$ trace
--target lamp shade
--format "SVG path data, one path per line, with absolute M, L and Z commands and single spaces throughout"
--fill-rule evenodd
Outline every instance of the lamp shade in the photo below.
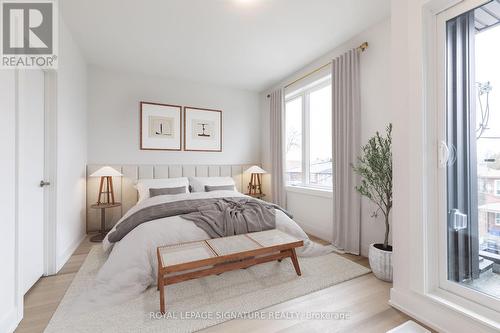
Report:
M 103 177 L 118 176 L 122 176 L 122 174 L 113 168 L 108 166 L 105 166 L 99 169 L 95 172 L 90 175 L 90 177 Z
M 245 171 L 245 173 L 256 174 L 263 174 L 267 173 L 267 172 L 258 166 L 253 166 L 251 167 Z

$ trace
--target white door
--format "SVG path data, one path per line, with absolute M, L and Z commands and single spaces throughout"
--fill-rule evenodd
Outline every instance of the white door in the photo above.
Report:
M 44 72 L 39 70 L 25 70 L 19 71 L 18 88 L 18 191 L 18 219 L 19 223 L 21 256 L 20 261 L 22 276 L 22 284 L 23 292 L 26 293 L 42 275 L 44 270 L 44 189 L 40 184 L 44 176 L 44 130 L 45 126 L 44 107 Z

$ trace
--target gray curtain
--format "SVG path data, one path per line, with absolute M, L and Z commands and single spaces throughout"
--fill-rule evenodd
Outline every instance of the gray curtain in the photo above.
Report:
M 360 151 L 360 78 L 359 51 L 352 49 L 332 61 L 332 152 L 334 171 L 334 213 L 333 244 L 337 249 L 354 254 L 360 254 L 361 196 L 355 191 L 355 186 L 359 184 L 359 178 L 353 171 L 351 165 L 355 163 Z
M 270 93 L 270 145 L 272 170 L 271 171 L 271 188 L 273 202 L 285 208 L 286 202 L 284 184 L 283 143 L 283 125 L 284 127 L 283 118 L 283 94 L 281 89 L 280 89 Z

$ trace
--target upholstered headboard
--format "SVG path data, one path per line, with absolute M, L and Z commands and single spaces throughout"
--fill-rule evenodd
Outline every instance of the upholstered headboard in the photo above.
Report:
M 106 210 L 107 227 L 109 228 L 120 219 L 121 216 L 138 201 L 137 192 L 134 186 L 138 179 L 189 177 L 206 177 L 229 176 L 233 178 L 236 184 L 238 191 L 245 192 L 249 181 L 250 175 L 242 173 L 252 165 L 142 165 L 109 165 L 122 173 L 124 177 L 114 177 L 113 181 L 115 196 L 115 201 L 121 202 L 122 206 Z M 91 205 L 97 202 L 99 178 L 88 176 L 103 166 L 94 164 L 87 166 L 87 232 L 99 230 L 100 226 L 100 211 L 90 208 Z

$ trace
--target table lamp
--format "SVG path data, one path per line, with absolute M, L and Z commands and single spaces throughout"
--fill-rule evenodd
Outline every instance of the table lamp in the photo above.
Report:
M 261 175 L 266 173 L 267 172 L 258 166 L 253 166 L 251 167 L 244 172 L 246 173 L 250 173 L 251 175 L 250 181 L 248 185 L 248 194 L 251 195 L 262 195 L 261 182 Z
M 99 194 L 97 204 L 100 205 L 110 204 L 114 205 L 115 202 L 112 177 L 117 176 L 122 176 L 122 174 L 113 168 L 108 166 L 104 166 L 95 172 L 90 175 L 90 177 L 101 177 L 100 181 L 99 190 Z M 102 201 L 101 198 L 103 194 L 106 201 Z M 104 188 L 104 183 L 107 185 Z

